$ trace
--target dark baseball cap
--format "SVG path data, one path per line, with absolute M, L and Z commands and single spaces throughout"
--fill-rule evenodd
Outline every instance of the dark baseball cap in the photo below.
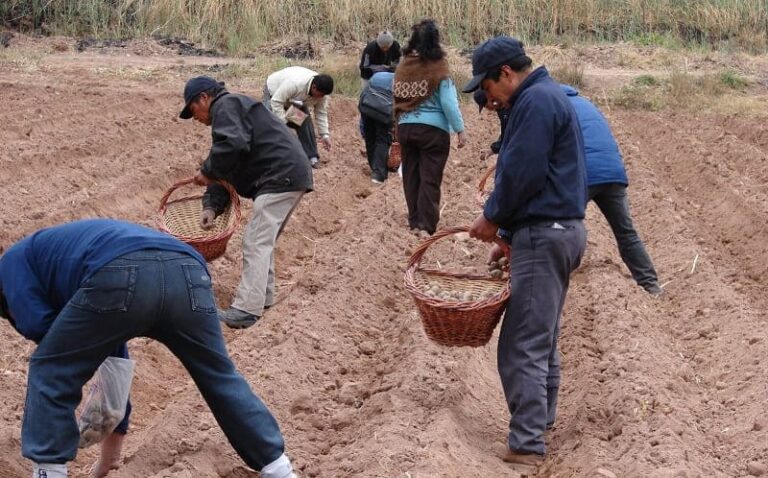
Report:
M 189 107 L 191 102 L 201 93 L 215 87 L 223 87 L 224 83 L 207 76 L 198 76 L 187 81 L 184 90 L 184 96 L 185 106 L 178 117 L 184 119 L 188 119 L 193 116 Z
M 520 40 L 506 36 L 498 36 L 490 39 L 481 44 L 473 53 L 472 62 L 472 70 L 473 78 L 466 84 L 462 90 L 466 94 L 474 91 L 479 88 L 481 83 L 485 78 L 488 72 L 506 62 L 525 55 L 523 45 Z
M 486 95 L 484 91 L 481 89 L 477 89 L 474 93 L 473 98 L 476 103 L 479 107 L 479 112 L 483 112 L 482 111 L 486 105 L 488 100 Z

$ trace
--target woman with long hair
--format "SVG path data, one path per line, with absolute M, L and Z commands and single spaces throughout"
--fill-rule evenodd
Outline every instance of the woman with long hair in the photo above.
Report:
M 466 144 L 463 119 L 459 108 L 456 88 L 451 78 L 445 51 L 441 48 L 439 31 L 433 19 L 425 19 L 413 26 L 411 36 L 396 70 L 393 89 L 394 103 L 394 112 L 398 126 L 398 139 L 401 146 L 403 183 L 408 212 L 408 222 L 412 230 L 423 231 L 430 235 L 435 232 L 439 219 L 439 208 L 442 180 L 450 149 L 450 134 L 456 132 L 459 149 Z

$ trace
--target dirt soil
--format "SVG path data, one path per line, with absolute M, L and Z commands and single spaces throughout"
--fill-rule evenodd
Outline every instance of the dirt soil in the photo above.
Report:
M 594 205 L 588 211 L 589 245 L 582 265 L 573 276 L 562 326 L 563 380 L 558 421 L 548 439 L 548 456 L 537 477 L 721 477 L 758 476 L 768 468 L 768 358 L 766 274 L 768 267 L 768 123 L 765 119 L 667 112 L 643 113 L 612 110 L 607 113 L 626 158 L 634 220 L 656 264 L 666 293 L 656 300 L 635 286 L 619 257 L 610 230 Z M 518 477 L 502 460 L 508 418 L 495 365 L 495 338 L 483 348 L 442 348 L 426 339 L 414 305 L 402 284 L 405 262 L 420 240 L 407 231 L 401 180 L 394 176 L 382 186 L 372 185 L 360 151 L 355 100 L 333 98 L 329 117 L 335 145 L 315 174 L 316 190 L 303 201 L 282 236 L 277 252 L 279 301 L 256 326 L 242 331 L 224 330 L 229 349 L 241 373 L 274 412 L 285 434 L 287 450 L 302 477 Z M 210 145 L 209 128 L 177 118 L 184 81 L 218 59 L 188 58 L 181 70 L 177 53 L 136 55 L 46 51 L 28 62 L 12 43 L 0 60 L 0 184 L 0 246 L 5 247 L 39 228 L 79 218 L 105 216 L 153 225 L 160 198 L 173 182 L 192 175 Z M 129 346 L 138 364 L 132 395 L 135 413 L 120 467 L 109 477 L 255 477 L 230 447 L 186 372 L 161 344 L 137 338 Z M 27 360 L 34 346 L 0 323 L 0 477 L 28 477 L 29 463 L 20 456 L 20 427 L 24 404 Z M 473 199 L 477 182 L 489 164 L 479 160 L 479 152 L 497 133 L 496 119 L 468 105 L 463 109 L 471 146 L 451 152 L 443 187 L 442 226 L 468 225 L 480 210 Z M 231 241 L 226 255 L 211 265 L 220 305 L 228 306 L 240 275 L 240 232 Z M 88 448 L 69 466 L 73 477 L 86 477 L 97 453 Z M 231 90 L 257 95 L 262 81 L 228 80 Z M 484 248 L 473 244 L 469 258 L 479 261 Z

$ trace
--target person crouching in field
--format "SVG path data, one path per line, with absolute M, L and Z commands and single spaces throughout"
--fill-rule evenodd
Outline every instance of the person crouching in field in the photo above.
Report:
M 224 211 L 230 200 L 225 188 L 212 180 L 223 180 L 231 184 L 240 196 L 254 200 L 253 215 L 243 235 L 243 269 L 241 279 L 230 309 L 220 312 L 220 319 L 231 328 L 244 328 L 252 326 L 275 301 L 274 247 L 292 213 L 305 193 L 313 189 L 312 168 L 295 135 L 262 102 L 243 95 L 230 93 L 213 78 L 203 76 L 190 79 L 184 89 L 185 106 L 180 115 L 184 119 L 192 118 L 211 127 L 212 143 L 208 157 L 195 177 L 196 183 L 208 186 L 203 198 L 203 209 L 200 220 L 202 229 L 213 228 L 215 217 Z
M 403 51 L 403 56 L 396 70 L 393 90 L 395 119 L 398 123 L 398 140 L 401 146 L 403 184 L 408 213 L 409 226 L 414 232 L 431 235 L 436 231 L 439 220 L 439 208 L 443 175 L 450 150 L 450 132 L 457 132 L 458 147 L 462 148 L 466 143 L 463 118 L 459 109 L 456 89 L 451 79 L 445 51 L 441 48 L 439 31 L 434 21 L 427 19 L 413 25 L 410 39 Z
M 361 114 L 362 127 L 366 148 L 366 154 L 371 171 L 371 181 L 376 184 L 383 184 L 388 176 L 388 165 L 389 149 L 392 142 L 393 113 L 392 106 L 392 87 L 394 74 L 387 72 L 380 72 L 373 75 L 361 94 L 358 107 Z
M 67 463 L 75 458 L 80 438 L 75 411 L 81 399 L 82 388 L 106 358 L 134 337 L 148 337 L 163 343 L 180 360 L 191 376 L 231 444 L 242 459 L 265 478 L 295 478 L 290 461 L 284 453 L 284 441 L 276 420 L 237 371 L 227 352 L 217 316 L 210 275 L 203 258 L 190 246 L 167 234 L 134 224 L 108 219 L 92 219 L 73 222 L 40 230 L 14 244 L 0 258 L 0 314 L 23 336 L 38 343 L 29 360 L 28 385 L 21 434 L 22 455 L 33 462 L 33 478 L 67 478 Z M 118 465 L 122 437 L 115 443 L 114 432 L 102 448 L 102 456 L 92 476 L 102 477 Z
M 400 45 L 389 31 L 383 31 L 378 34 L 376 39 L 367 44 L 362 53 L 359 66 L 361 78 L 363 82 L 363 87 L 367 86 L 368 82 L 375 73 L 382 72 L 394 72 L 396 67 L 400 60 L 401 56 L 401 49 Z
M 637 284 L 650 294 L 657 297 L 663 294 L 663 290 L 659 284 L 655 268 L 642 240 L 634 227 L 630 211 L 627 192 L 628 180 L 621 153 L 617 142 L 606 119 L 597 107 L 570 85 L 560 84 L 561 88 L 570 101 L 576 113 L 584 140 L 588 190 L 588 199 L 594 201 L 610 225 L 618 246 L 621 257 Z M 494 153 L 498 153 L 503 139 L 510 110 L 500 108 L 495 104 L 488 102 L 484 92 L 478 89 L 474 97 L 481 110 L 485 108 L 495 110 L 499 117 L 501 129 L 501 137 L 489 147 Z
M 276 115 L 290 127 L 296 130 L 302 147 L 308 157 L 313 168 L 319 167 L 320 156 L 317 147 L 317 142 L 313 122 L 313 116 L 317 123 L 321 141 L 325 150 L 329 151 L 332 145 L 330 137 L 328 117 L 327 113 L 329 96 L 334 91 L 334 81 L 332 77 L 326 74 L 321 74 L 306 68 L 298 66 L 291 66 L 275 72 L 268 76 L 263 89 L 263 103 Z M 308 116 L 299 124 L 290 120 L 287 114 L 291 107 L 298 108 Z

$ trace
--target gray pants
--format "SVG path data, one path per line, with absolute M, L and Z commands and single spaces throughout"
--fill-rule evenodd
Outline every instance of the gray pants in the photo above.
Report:
M 262 317 L 264 307 L 273 305 L 275 293 L 274 250 L 277 240 L 290 216 L 304 194 L 304 190 L 280 193 L 262 194 L 255 198 L 253 208 L 253 216 L 247 225 L 243 237 L 243 269 L 241 279 L 231 307 Z
M 646 250 L 643 242 L 636 231 L 631 218 L 625 184 L 610 183 L 588 187 L 589 199 L 594 201 L 605 217 L 609 224 L 616 239 L 621 257 L 628 268 L 637 284 L 644 287 L 658 283 L 657 274 L 651 259 Z
M 569 283 L 570 273 L 579 266 L 586 244 L 586 232 L 582 220 L 563 220 L 556 222 L 544 222 L 519 229 L 512 235 L 511 246 L 510 284 L 511 291 L 500 333 L 498 345 L 498 369 L 511 416 L 508 441 L 509 448 L 515 452 L 545 454 L 543 432 L 555 422 L 560 375 L 560 358 L 557 344 L 560 327 L 560 319 Z

